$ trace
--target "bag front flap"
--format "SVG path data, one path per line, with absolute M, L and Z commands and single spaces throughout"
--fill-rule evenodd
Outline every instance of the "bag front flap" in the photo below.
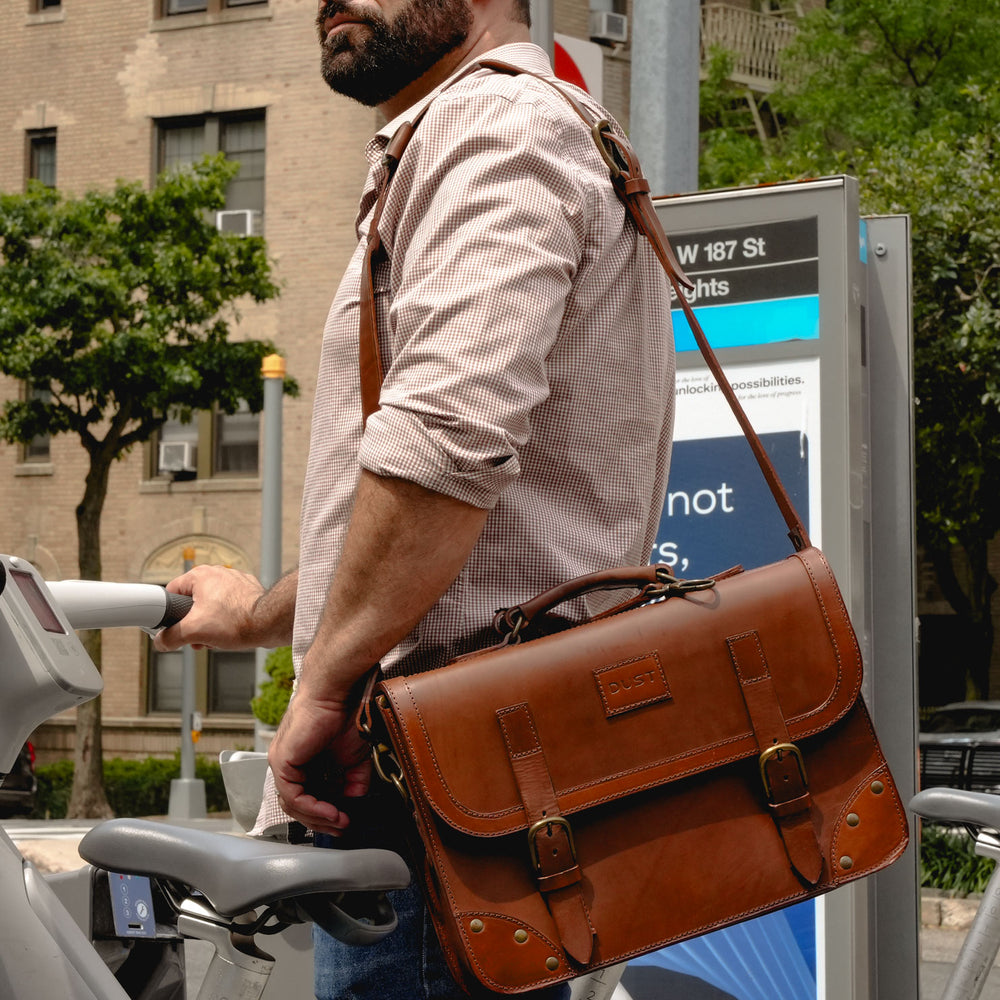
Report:
M 819 550 L 807 549 L 777 563 L 720 580 L 714 588 L 668 599 L 525 643 L 492 650 L 428 673 L 382 680 L 378 700 L 406 775 L 445 822 L 465 833 L 494 837 L 523 828 L 527 823 L 498 713 L 513 706 L 526 704 L 563 814 L 567 815 L 760 753 L 731 651 L 750 642 L 773 686 L 791 741 L 796 743 L 832 725 L 848 711 L 860 694 L 862 671 L 860 651 L 833 575 Z

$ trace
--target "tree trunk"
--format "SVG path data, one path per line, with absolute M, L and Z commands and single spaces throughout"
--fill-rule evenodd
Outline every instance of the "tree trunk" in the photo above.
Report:
M 106 796 L 103 783 L 103 756 L 101 722 L 101 699 L 97 698 L 77 708 L 74 758 L 74 777 L 67 813 L 67 818 L 110 818 L 113 813 Z M 99 580 L 102 576 L 100 520 L 107 491 L 111 459 L 89 447 L 91 462 L 87 476 L 84 497 L 77 509 L 78 552 L 80 579 Z M 101 667 L 101 631 L 85 631 L 81 636 L 84 646 L 99 671 Z
M 976 547 L 960 545 L 946 548 L 926 548 L 926 553 L 934 568 L 937 580 L 945 597 L 958 616 L 963 619 L 970 638 L 969 647 L 972 652 L 970 659 L 960 665 L 964 671 L 967 697 L 975 699 L 989 698 L 989 676 L 994 637 L 991 609 L 992 597 L 998 585 L 988 570 L 985 545 Z M 968 568 L 968 587 L 963 586 L 955 567 L 955 551 L 961 552 Z
M 114 814 L 107 799 L 103 783 L 103 759 L 101 717 L 101 698 L 99 697 L 77 707 L 73 783 L 67 810 L 67 818 L 111 818 Z M 99 666 L 101 661 L 101 631 L 89 630 L 81 634 L 81 639 L 92 660 Z

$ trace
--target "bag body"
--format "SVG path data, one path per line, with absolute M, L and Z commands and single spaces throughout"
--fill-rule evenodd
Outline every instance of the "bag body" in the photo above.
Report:
M 375 727 L 383 729 L 378 768 L 388 772 L 390 752 L 411 799 L 422 851 L 425 897 L 454 976 L 470 991 L 518 993 L 565 980 L 818 894 L 882 868 L 901 854 L 908 841 L 907 819 L 861 698 L 862 657 L 835 579 L 820 551 L 809 547 L 776 564 L 672 589 L 676 595 L 596 619 L 557 634 L 493 648 L 429 673 L 381 680 L 374 690 Z M 595 589 L 598 574 L 562 591 Z

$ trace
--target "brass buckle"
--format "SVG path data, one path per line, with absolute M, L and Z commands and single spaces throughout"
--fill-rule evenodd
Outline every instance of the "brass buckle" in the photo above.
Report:
M 612 178 L 619 178 L 623 173 L 623 166 L 616 155 L 617 149 L 614 136 L 608 119 L 600 119 L 592 125 L 592 134 L 597 148 L 610 170 Z
M 642 595 L 651 598 L 667 598 L 703 590 L 712 589 L 717 585 L 714 578 L 696 579 L 679 579 L 673 576 L 667 569 L 657 567 L 656 574 L 657 583 L 647 585 Z
M 781 743 L 768 748 L 759 756 L 759 768 L 766 796 L 769 801 L 773 801 L 772 797 L 773 793 L 770 781 L 767 775 L 767 764 L 772 758 L 776 758 L 780 761 L 784 753 L 788 753 L 794 756 L 804 786 L 808 786 L 808 782 L 801 752 L 797 746 L 791 743 Z
M 372 760 L 374 768 L 380 778 L 387 783 L 393 785 L 405 803 L 409 804 L 409 796 L 401 766 L 392 752 L 392 748 L 385 743 L 379 743 L 372 746 Z M 390 770 L 385 766 L 384 761 L 389 762 L 394 770 Z
M 562 816 L 555 816 L 542 819 L 534 823 L 528 830 L 528 837 L 529 853 L 533 867 L 536 873 L 541 873 L 540 855 L 536 838 L 542 829 L 548 829 L 552 826 L 562 826 L 566 832 L 573 864 L 577 864 L 576 848 L 572 829 L 568 820 Z

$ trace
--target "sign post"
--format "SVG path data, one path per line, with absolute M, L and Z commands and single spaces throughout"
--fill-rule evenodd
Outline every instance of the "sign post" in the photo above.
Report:
M 195 682 L 195 654 L 191 646 L 185 645 L 182 651 L 181 759 L 180 777 L 171 780 L 168 806 L 168 816 L 173 819 L 185 819 L 202 818 L 206 817 L 206 795 L 204 781 L 196 778 L 194 745 L 201 729 L 201 715 L 196 711 Z M 184 551 L 184 571 L 188 572 L 194 565 L 195 550 L 188 546 Z

